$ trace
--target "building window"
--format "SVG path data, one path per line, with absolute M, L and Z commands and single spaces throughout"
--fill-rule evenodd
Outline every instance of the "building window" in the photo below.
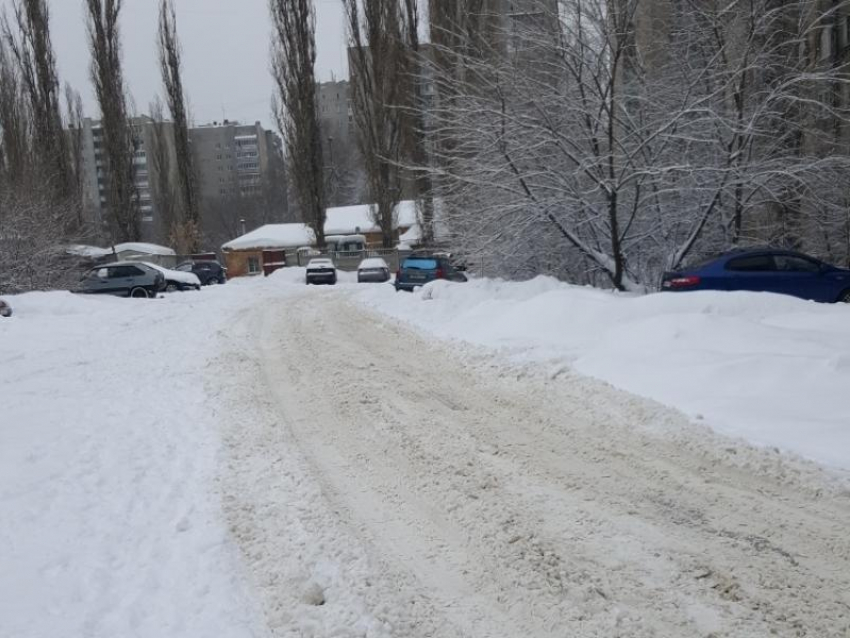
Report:
M 248 268 L 249 274 L 256 274 L 260 273 L 260 262 L 258 257 L 248 257 Z

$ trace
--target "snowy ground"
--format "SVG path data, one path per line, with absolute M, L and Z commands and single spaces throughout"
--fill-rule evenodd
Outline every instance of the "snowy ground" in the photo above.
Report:
M 541 280 L 524 284 L 486 282 L 436 287 L 424 295 L 396 295 L 387 285 L 305 289 L 300 270 L 153 301 L 85 298 L 57 293 L 14 297 L 15 317 L 0 324 L 0 638 L 399 637 L 584 637 L 799 636 L 846 638 L 850 633 L 850 491 L 845 477 L 794 457 L 718 436 L 705 427 L 787 449 L 838 467 L 849 468 L 846 423 L 838 413 L 838 394 L 849 383 L 847 310 L 770 297 L 692 296 L 624 298 Z M 622 392 L 576 370 L 703 417 L 703 426 L 655 402 Z M 808 362 L 805 375 L 789 362 Z
M 540 278 L 530 282 L 514 283 L 486 280 L 463 285 L 443 284 L 415 295 L 397 295 L 389 288 L 371 288 L 357 296 L 361 302 L 441 338 L 457 340 L 494 349 L 515 362 L 543 362 L 554 372 L 569 368 L 676 408 L 724 434 L 744 438 L 757 445 L 774 446 L 835 467 L 850 469 L 850 413 L 847 402 L 850 385 L 850 304 L 824 305 L 772 294 L 718 293 L 659 294 L 640 297 L 619 296 L 599 290 L 569 286 L 551 279 Z
M 95 638 L 231 636 L 237 638 L 263 636 L 261 618 L 240 574 L 239 551 L 230 539 L 214 486 L 220 442 L 203 381 L 220 331 L 233 319 L 232 305 L 244 288 L 178 294 L 156 301 L 74 296 L 68 293 L 34 294 L 11 298 L 16 315 L 0 327 L 0 638 Z

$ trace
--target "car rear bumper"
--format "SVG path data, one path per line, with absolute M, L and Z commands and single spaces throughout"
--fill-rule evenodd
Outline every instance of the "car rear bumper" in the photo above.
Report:
M 358 281 L 362 283 L 384 283 L 389 281 L 390 279 L 389 275 L 383 274 L 363 273 L 358 275 Z
M 306 275 L 306 279 L 308 283 L 330 283 L 335 282 L 337 277 L 336 273 L 309 273 L 309 271 Z

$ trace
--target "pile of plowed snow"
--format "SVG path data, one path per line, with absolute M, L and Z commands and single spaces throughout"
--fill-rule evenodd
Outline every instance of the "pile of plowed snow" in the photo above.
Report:
M 360 302 L 442 338 L 459 340 L 501 351 L 517 362 L 540 361 L 565 365 L 634 393 L 670 405 L 730 436 L 740 436 L 758 445 L 775 446 L 835 467 L 850 468 L 850 423 L 845 400 L 850 383 L 850 306 L 818 304 L 772 294 L 708 292 L 633 296 L 574 286 L 543 277 L 520 283 L 481 279 L 463 285 L 437 281 L 414 294 L 397 294 L 389 287 L 366 287 L 355 296 Z

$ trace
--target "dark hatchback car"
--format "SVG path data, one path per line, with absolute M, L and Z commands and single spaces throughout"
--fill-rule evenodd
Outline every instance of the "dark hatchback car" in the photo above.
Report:
M 850 270 L 840 269 L 803 254 L 787 250 L 760 249 L 735 251 L 680 271 L 665 273 L 661 288 L 666 291 L 684 291 L 707 290 L 767 292 L 789 295 L 815 301 L 830 303 L 841 302 L 850 303 Z
M 155 297 L 165 286 L 165 277 L 161 272 L 142 263 L 136 262 L 121 262 L 108 264 L 91 269 L 83 277 L 74 292 L 88 294 L 110 294 L 119 296 L 139 298 Z
M 184 272 L 192 272 L 197 276 L 203 286 L 215 284 L 224 284 L 227 280 L 226 269 L 219 262 L 210 260 L 184 262 L 175 269 Z
M 413 291 L 416 287 L 420 287 L 432 281 L 440 279 L 457 282 L 467 282 L 467 277 L 451 263 L 449 257 L 441 255 L 412 255 L 404 260 L 396 276 L 395 287 L 397 291 Z
M 316 284 L 325 284 L 336 285 L 337 281 L 337 271 L 333 261 L 327 258 L 315 258 L 310 261 L 306 268 L 306 272 L 305 281 L 307 285 Z

